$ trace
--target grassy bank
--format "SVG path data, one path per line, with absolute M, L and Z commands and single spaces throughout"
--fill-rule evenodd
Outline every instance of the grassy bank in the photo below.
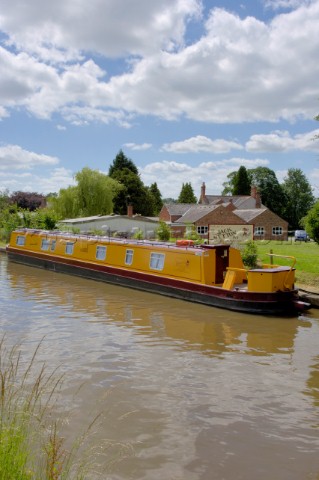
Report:
M 18 346 L 7 347 L 4 337 L 0 340 L 0 480 L 45 480 L 80 479 L 85 478 L 83 466 L 78 470 L 73 461 L 73 452 L 66 452 L 63 438 L 59 435 L 57 424 L 52 414 L 57 394 L 61 385 L 62 377 L 58 375 L 56 371 L 46 373 L 46 368 L 37 362 L 37 354 L 40 344 L 36 349 L 30 361 L 26 363 Z
M 282 241 L 257 241 L 256 243 L 258 247 L 258 258 L 264 263 L 269 263 L 269 257 L 268 253 L 272 253 L 278 255 L 290 256 L 296 258 L 296 274 L 297 284 L 307 285 L 319 288 L 319 245 L 314 242 L 295 242 L 291 239 L 286 242 Z M 287 265 L 287 259 L 283 258 L 275 257 L 273 262 L 282 265 Z

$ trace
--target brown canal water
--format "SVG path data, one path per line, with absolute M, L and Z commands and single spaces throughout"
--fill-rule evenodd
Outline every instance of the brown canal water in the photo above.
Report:
M 12 343 L 22 341 L 26 355 L 43 339 L 38 358 L 51 367 L 59 366 L 65 374 L 60 401 L 65 417 L 64 434 L 70 441 L 83 433 L 96 415 L 101 414 L 90 434 L 90 456 L 94 466 L 86 479 L 135 480 L 319 480 L 319 310 L 314 310 L 298 318 L 273 318 L 234 313 L 105 284 L 10 263 L 4 255 L 0 255 L 0 329 Z

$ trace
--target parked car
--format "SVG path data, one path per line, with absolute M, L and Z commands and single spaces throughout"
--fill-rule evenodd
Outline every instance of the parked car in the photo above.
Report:
M 296 230 L 295 233 L 295 241 L 306 241 L 304 242 L 310 241 L 310 239 L 305 230 Z

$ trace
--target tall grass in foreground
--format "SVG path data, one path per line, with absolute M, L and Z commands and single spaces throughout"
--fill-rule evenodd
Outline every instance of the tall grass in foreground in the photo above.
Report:
M 23 360 L 18 346 L 7 348 L 4 336 L 0 341 L 0 480 L 56 480 L 72 478 L 77 479 L 84 478 L 84 470 L 73 463 L 75 451 L 67 452 L 64 447 L 64 440 L 58 434 L 57 422 L 51 421 L 50 414 L 55 402 L 57 393 L 61 386 L 62 376 L 57 375 L 57 371 L 47 373 L 44 365 L 40 366 L 36 360 L 37 354 L 40 344 L 36 348 L 30 361 L 26 364 Z M 78 468 L 79 472 L 73 472 Z

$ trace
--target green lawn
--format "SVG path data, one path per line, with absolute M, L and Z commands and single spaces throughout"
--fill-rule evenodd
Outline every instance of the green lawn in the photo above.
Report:
M 297 283 L 316 286 L 319 288 L 319 245 L 314 242 L 296 242 L 292 239 L 285 241 L 257 241 L 256 243 L 258 247 L 258 258 L 264 263 L 269 263 L 269 256 L 266 254 L 271 252 L 275 254 L 282 255 L 291 256 L 296 258 L 296 273 Z M 275 257 L 274 259 L 274 263 L 282 265 L 287 265 L 287 259 Z

